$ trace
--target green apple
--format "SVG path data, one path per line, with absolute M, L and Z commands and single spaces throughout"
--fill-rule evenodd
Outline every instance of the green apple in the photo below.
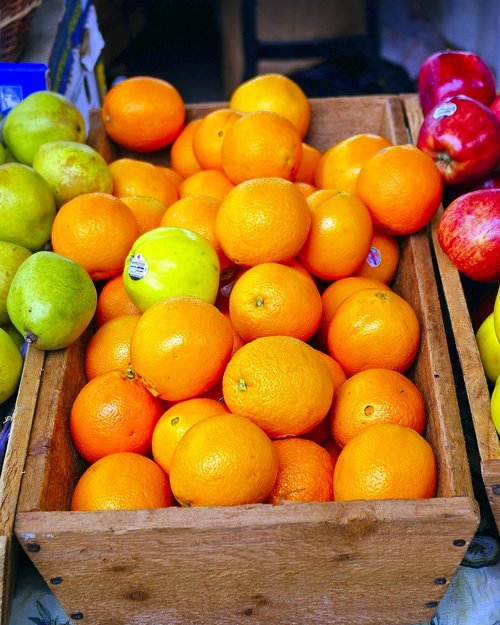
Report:
M 494 305 L 493 316 L 494 314 L 494 327 L 497 338 L 500 342 L 500 288 L 499 286 L 497 293 Z
M 14 341 L 5 330 L 0 329 L 0 404 L 14 394 L 18 387 L 22 372 L 23 364 L 23 359 L 20 350 Z
M 72 101 L 65 96 L 49 90 L 42 90 L 30 94 L 10 111 L 3 124 L 3 141 L 18 162 L 31 166 L 36 152 L 40 146 L 49 141 L 66 140 L 84 143 L 86 139 L 85 121 L 82 114 Z
M 491 400 L 491 413 L 494 425 L 499 435 L 500 435 L 500 375 L 496 382 L 492 393 Z
M 494 313 L 491 313 L 481 324 L 476 333 L 476 339 L 481 359 L 486 377 L 489 382 L 495 383 L 500 374 L 500 342 L 497 337 L 494 326 Z
M 53 193 L 58 207 L 77 196 L 85 193 L 98 192 L 111 194 L 113 190 L 113 182 L 111 173 L 106 162 L 98 152 L 86 144 L 69 141 L 51 141 L 43 144 L 37 151 L 33 159 L 33 169 L 39 173 L 47 182 Z
M 89 324 L 95 312 L 97 301 L 97 293 L 94 283 L 85 269 L 78 263 L 54 252 L 40 251 L 29 256 L 18 269 L 11 284 L 7 298 L 7 310 L 11 321 L 27 342 L 43 350 L 53 350 L 66 347 L 80 336 Z
M 50 239 L 52 226 L 56 212 L 56 204 L 52 191 L 43 177 L 28 166 L 17 163 L 7 163 L 0 166 L 0 240 L 10 242 L 27 248 L 32 251 L 40 250 Z
M 220 276 L 220 265 L 216 251 L 207 239 L 195 232 L 177 227 L 158 227 L 143 234 L 135 242 L 127 257 L 123 273 L 125 290 L 136 305 L 143 312 L 156 302 L 175 296 L 194 296 L 213 304 L 217 296 Z
M 17 270 L 24 260 L 31 255 L 31 251 L 24 247 L 8 242 L 0 241 L 0 324 L 4 324 L 9 322 L 9 318 L 6 306 L 7 295 L 12 281 Z

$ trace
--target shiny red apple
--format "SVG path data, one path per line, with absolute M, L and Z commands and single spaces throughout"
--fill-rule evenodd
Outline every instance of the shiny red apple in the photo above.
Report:
M 466 95 L 480 101 L 489 106 L 495 97 L 495 78 L 490 68 L 482 58 L 473 52 L 465 51 L 453 51 L 448 50 L 437 52 L 429 56 L 421 65 L 418 76 L 418 91 L 421 105 L 424 115 L 438 103 L 448 97 L 459 94 Z
M 459 196 L 444 211 L 439 222 L 437 232 L 439 244 L 459 272 L 471 279 L 480 282 L 500 282 L 500 189 L 481 189 Z
M 500 123 L 488 106 L 468 96 L 458 95 L 446 99 L 431 109 L 425 116 L 418 135 L 417 146 L 433 158 L 442 176 L 444 184 L 456 185 L 480 183 L 493 172 L 500 159 Z
M 493 100 L 493 101 L 490 105 L 490 109 L 494 112 L 499 122 L 500 122 L 500 95 Z

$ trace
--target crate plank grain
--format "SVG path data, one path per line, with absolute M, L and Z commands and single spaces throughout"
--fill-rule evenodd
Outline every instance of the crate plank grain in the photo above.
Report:
M 30 346 L 27 351 L 14 409 L 9 440 L 3 465 L 0 472 L 0 624 L 7 625 L 17 568 L 18 545 L 14 536 L 14 521 L 26 455 L 28 448 L 32 424 L 34 416 L 39 385 L 42 373 L 44 360 L 44 352 L 34 347 Z
M 272 506 L 265 504 L 219 508 L 170 508 L 160 510 L 68 513 L 72 490 L 84 466 L 72 446 L 68 430 L 69 409 L 84 382 L 82 358 L 88 336 L 84 336 L 65 350 L 47 354 L 14 529 L 21 545 L 56 594 L 68 615 L 94 625 L 198 625 L 233 624 L 250 619 L 254 624 L 399 625 L 430 620 L 462 558 L 479 522 L 478 507 L 474 498 L 427 236 L 423 231 L 404 239 L 401 249 L 401 261 L 394 287 L 415 308 L 422 330 L 420 352 L 410 374 L 424 395 L 428 416 L 426 435 L 437 455 L 439 482 L 437 497 L 427 500 L 309 503 Z M 323 150 L 339 140 L 360 131 L 382 134 L 395 143 L 409 142 L 400 99 L 393 95 L 312 100 L 312 125 L 307 141 Z M 90 141 L 109 161 L 124 154 L 105 137 L 96 111 Z M 201 116 L 218 104 L 189 106 L 189 119 Z M 168 151 L 139 157 L 168 164 Z
M 480 356 L 465 294 L 459 272 L 441 248 L 437 238 L 437 229 L 443 210 L 442 205 L 431 223 L 432 242 L 440 279 L 446 302 L 464 381 L 472 422 L 476 437 L 480 459 L 481 473 L 489 503 L 498 529 L 500 530 L 500 441 L 491 417 L 490 393 Z M 415 142 L 423 119 L 422 111 L 417 96 L 410 96 L 404 99 L 406 113 L 412 137 Z

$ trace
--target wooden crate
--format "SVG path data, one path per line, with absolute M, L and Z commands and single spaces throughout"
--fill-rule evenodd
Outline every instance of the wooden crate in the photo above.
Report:
M 24 465 L 28 448 L 29 440 L 35 409 L 39 385 L 43 368 L 44 352 L 31 346 L 27 350 L 24 365 L 13 414 L 10 435 L 3 466 L 0 471 L 0 624 L 4 625 L 8 622 L 10 606 L 17 569 L 18 546 L 14 534 L 14 520 Z
M 497 527 L 500 531 L 500 440 L 492 421 L 490 403 L 490 393 L 476 342 L 474 330 L 460 274 L 440 246 L 437 237 L 437 228 L 444 208 L 442 206 L 431 223 L 432 242 L 439 274 L 439 278 L 444 294 L 459 358 L 473 426 L 476 436 L 480 460 L 481 472 L 487 496 Z M 412 137 L 416 141 L 423 118 L 417 95 L 404 98 L 406 113 Z
M 190 625 L 231 624 L 247 620 L 262 625 L 308 624 L 399 625 L 430 620 L 460 562 L 479 523 L 478 507 L 474 498 L 427 236 L 424 230 L 402 241 L 401 261 L 394 288 L 415 307 L 422 329 L 420 352 L 410 375 L 424 394 L 428 415 L 426 436 L 437 454 L 439 477 L 438 496 L 429 500 L 402 500 L 362 502 L 301 503 L 272 506 L 264 504 L 218 508 L 180 508 L 140 511 L 67 512 L 72 491 L 83 467 L 71 443 L 67 425 L 71 404 L 84 382 L 82 356 L 88 335 L 66 349 L 47 354 L 15 524 L 16 537 L 71 617 L 95 625 Z M 377 132 L 400 144 L 409 142 L 400 98 L 390 95 L 312 100 L 313 120 L 307 141 L 323 150 L 342 138 L 358 132 Z M 107 140 L 97 123 L 89 139 L 109 159 L 124 154 Z M 189 119 L 202 116 L 218 103 L 189 107 Z M 168 151 L 154 155 L 159 162 L 168 162 Z

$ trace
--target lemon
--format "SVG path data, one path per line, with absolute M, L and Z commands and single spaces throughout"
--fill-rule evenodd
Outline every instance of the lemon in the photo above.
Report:
M 489 382 L 494 383 L 500 375 L 500 343 L 496 335 L 494 325 L 494 315 L 492 312 L 482 323 L 476 333 L 476 339 L 485 374 Z
M 493 422 L 496 429 L 500 436 L 500 376 L 496 381 L 491 398 L 491 413 Z

